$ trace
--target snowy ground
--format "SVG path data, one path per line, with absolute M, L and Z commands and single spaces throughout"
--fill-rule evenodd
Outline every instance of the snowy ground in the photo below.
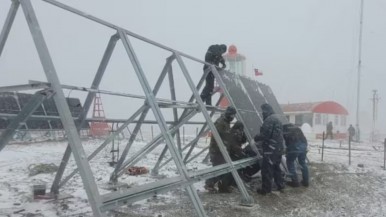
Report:
M 238 192 L 230 194 L 210 194 L 204 191 L 202 182 L 196 183 L 195 186 L 207 212 L 208 216 L 328 216 L 386 216 L 386 172 L 383 168 L 383 144 L 352 144 L 352 152 L 351 167 L 349 163 L 347 144 L 339 144 L 339 141 L 326 141 L 323 162 L 321 162 L 321 141 L 311 142 L 309 155 L 311 175 L 311 186 L 307 188 L 287 188 L 284 193 L 276 193 L 266 196 L 260 196 L 253 192 L 258 182 L 258 178 L 252 185 L 251 194 L 257 202 L 255 206 L 248 208 L 239 206 L 240 196 Z M 47 142 L 27 145 L 19 145 L 15 144 L 6 146 L 0 153 L 0 216 L 43 216 L 47 217 L 66 216 L 92 216 L 91 210 L 79 176 L 74 177 L 61 191 L 74 197 L 59 201 L 51 201 L 47 200 L 35 201 L 31 199 L 31 186 L 35 184 L 47 183 L 49 189 L 55 174 L 41 174 L 34 176 L 28 176 L 28 166 L 32 164 L 51 163 L 58 165 L 64 152 L 66 144 L 65 142 Z M 171 192 L 131 204 L 130 206 L 123 207 L 110 216 L 196 216 L 183 190 L 177 189 Z M 106 184 L 113 168 L 109 167 L 107 162 L 111 160 L 109 147 L 90 162 L 101 194 L 108 193 L 101 188 Z M 157 180 L 149 175 L 135 176 L 137 177 L 125 175 L 119 180 L 132 186 L 152 182 Z M 163 147 L 159 147 L 136 165 L 151 168 Z M 102 142 L 98 140 L 84 141 L 84 148 L 88 154 L 92 151 Z M 200 163 L 204 155 L 188 165 L 188 169 L 195 170 L 209 166 Z M 169 177 L 175 176 L 175 167 L 170 164 L 159 172 Z M 132 147 L 132 154 L 146 143 L 136 142 Z M 72 159 L 65 174 L 70 172 L 76 167 Z M 121 141 L 122 149 L 126 141 Z M 204 146 L 205 141 L 201 141 L 201 147 Z M 194 151 L 199 152 L 199 148 Z

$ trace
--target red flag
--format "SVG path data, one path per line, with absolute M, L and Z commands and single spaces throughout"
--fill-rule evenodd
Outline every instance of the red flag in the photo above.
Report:
M 255 75 L 256 76 L 260 76 L 264 74 L 256 68 L 254 69 Z

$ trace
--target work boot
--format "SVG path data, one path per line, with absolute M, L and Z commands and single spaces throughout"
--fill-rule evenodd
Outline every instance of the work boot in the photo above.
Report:
M 256 193 L 257 191 L 257 195 L 258 194 L 265 196 L 266 195 L 269 193 L 270 193 L 272 192 L 268 192 L 262 189 L 257 189 Z
M 219 187 L 219 191 L 217 192 L 222 193 L 232 193 L 233 191 L 233 187 L 229 186 L 227 187 Z
M 285 186 L 283 183 L 281 186 L 277 186 L 276 191 L 278 191 L 282 193 L 284 193 Z
M 309 183 L 304 181 L 301 181 L 301 184 L 305 187 L 309 187 Z
M 297 181 L 290 181 L 286 183 L 287 185 L 295 188 L 298 187 L 300 187 L 300 183 Z

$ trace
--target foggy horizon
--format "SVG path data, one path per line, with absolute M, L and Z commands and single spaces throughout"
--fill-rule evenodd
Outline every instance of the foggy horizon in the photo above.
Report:
M 239 52 L 247 57 L 247 73 L 252 76 L 254 67 L 265 73 L 255 79 L 270 86 L 280 104 L 327 101 L 334 101 L 344 106 L 349 112 L 348 124 L 355 124 L 356 102 L 360 0 L 355 1 L 349 0 L 335 1 L 307 0 L 268 2 L 270 1 L 246 1 L 242 3 L 231 1 L 204 1 L 184 2 L 176 0 L 150 1 L 146 2 L 140 1 L 129 2 L 122 0 L 111 2 L 99 0 L 66 0 L 61 2 L 167 46 L 203 60 L 208 46 L 212 44 L 236 45 Z M 33 5 L 62 84 L 69 84 L 88 87 L 91 83 L 109 39 L 115 32 L 95 23 L 41 1 L 32 1 Z M 377 127 L 383 136 L 386 129 L 385 100 L 386 63 L 385 59 L 386 45 L 384 41 L 386 37 L 386 3 L 380 0 L 365 1 L 363 31 L 361 88 L 360 93 L 360 125 L 362 132 L 370 132 L 372 124 L 372 90 L 377 89 L 379 98 Z M 20 7 L 0 60 L 0 70 L 5 77 L 0 82 L 1 86 L 24 84 L 31 80 L 46 80 L 43 72 L 27 25 Z M 130 74 L 116 73 L 131 66 L 120 41 L 117 45 L 101 85 L 101 89 L 140 94 L 137 78 Z M 152 83 L 158 77 L 168 54 L 136 40 L 132 40 L 148 78 Z M 113 97 L 103 101 L 108 116 L 128 118 L 114 109 L 124 103 Z M 202 76 L 202 67 L 186 60 L 186 64 L 191 66 L 190 74 L 196 80 Z M 0 1 L 0 24 L 4 23 L 11 1 Z M 190 89 L 181 82 L 177 88 L 190 93 Z M 144 101 L 137 100 L 139 106 Z

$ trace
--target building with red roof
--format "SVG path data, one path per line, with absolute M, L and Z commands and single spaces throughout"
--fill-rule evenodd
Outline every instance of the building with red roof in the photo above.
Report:
M 333 127 L 334 139 L 342 139 L 347 138 L 347 120 L 348 112 L 343 106 L 336 102 L 332 101 L 322 101 L 324 102 L 303 103 L 285 104 L 281 105 L 283 111 L 289 121 L 290 122 L 298 126 L 302 126 L 307 123 L 311 128 L 311 132 L 307 132 L 311 137 L 318 138 L 322 138 L 322 133 L 326 130 L 326 126 L 328 122 L 332 121 Z

